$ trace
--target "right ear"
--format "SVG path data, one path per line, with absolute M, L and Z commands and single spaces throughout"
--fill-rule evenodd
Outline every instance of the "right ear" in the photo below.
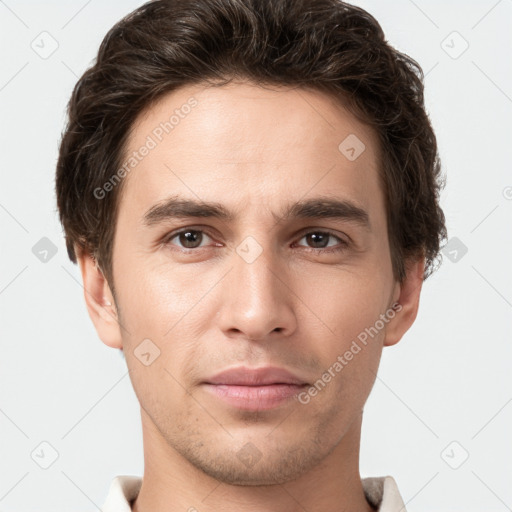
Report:
M 114 348 L 122 349 L 122 344 L 121 329 L 119 323 L 114 299 L 107 281 L 96 261 L 88 251 L 82 249 L 78 251 L 77 260 L 81 271 L 84 291 L 84 296 L 89 315 L 94 325 L 100 339 L 108 346 Z

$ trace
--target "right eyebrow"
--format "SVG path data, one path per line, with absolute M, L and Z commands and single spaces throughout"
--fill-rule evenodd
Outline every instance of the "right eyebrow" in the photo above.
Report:
M 217 218 L 224 221 L 232 221 L 235 216 L 221 204 L 216 202 L 199 202 L 194 200 L 182 199 L 176 196 L 172 196 L 163 202 L 153 206 L 144 214 L 143 219 L 144 224 L 148 226 L 152 226 L 166 220 L 174 218 L 205 217 L 210 217 Z

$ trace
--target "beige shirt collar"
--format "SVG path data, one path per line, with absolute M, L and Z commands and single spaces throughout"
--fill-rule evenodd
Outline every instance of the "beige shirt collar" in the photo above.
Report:
M 374 477 L 362 479 L 362 483 L 365 494 L 368 501 L 381 512 L 406 512 L 405 506 L 402 499 L 395 481 L 390 475 L 383 477 Z M 142 483 L 142 478 L 137 476 L 126 475 L 117 476 L 112 480 L 105 504 L 102 508 L 102 512 L 132 512 L 130 504 L 137 496 Z

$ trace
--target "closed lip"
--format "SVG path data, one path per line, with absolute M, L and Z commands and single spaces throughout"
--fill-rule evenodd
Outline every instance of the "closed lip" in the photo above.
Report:
M 243 366 L 225 370 L 205 380 L 205 384 L 222 385 L 259 386 L 277 384 L 302 385 L 306 385 L 306 382 L 286 369 L 277 367 L 271 367 L 251 368 Z

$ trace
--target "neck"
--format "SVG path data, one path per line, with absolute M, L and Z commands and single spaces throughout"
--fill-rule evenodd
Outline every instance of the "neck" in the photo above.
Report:
M 221 510 L 225 512 L 282 512 L 302 512 L 306 510 L 321 510 L 327 512 L 370 512 L 374 510 L 365 499 L 359 472 L 359 449 L 362 415 L 353 423 L 332 452 L 311 470 L 288 482 L 271 485 L 233 485 L 222 482 L 206 474 L 191 463 L 166 442 L 147 415 L 141 410 L 142 418 L 145 468 L 141 489 L 132 506 L 132 512 L 215 512 Z

